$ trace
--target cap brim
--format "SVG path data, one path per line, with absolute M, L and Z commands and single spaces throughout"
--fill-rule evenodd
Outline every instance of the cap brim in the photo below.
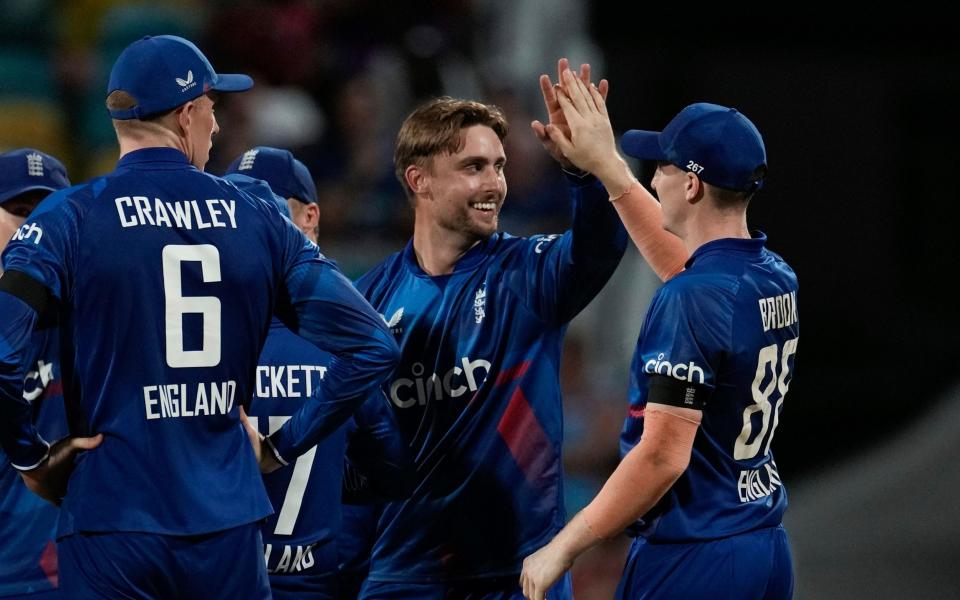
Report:
M 217 83 L 210 88 L 221 92 L 238 92 L 250 89 L 254 83 L 252 78 L 243 74 L 219 74 Z
M 11 199 L 28 192 L 39 190 L 47 191 L 52 193 L 62 188 L 56 188 L 48 185 L 36 184 L 17 188 L 10 190 L 0 195 L 0 205 Z
M 624 153 L 632 157 L 647 160 L 657 160 L 662 161 L 667 160 L 666 156 L 660 147 L 659 142 L 660 132 L 640 130 L 629 130 L 621 137 L 621 147 Z

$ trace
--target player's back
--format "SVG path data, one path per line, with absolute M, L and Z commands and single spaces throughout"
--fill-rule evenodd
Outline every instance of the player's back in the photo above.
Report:
M 72 341 L 67 403 L 79 407 L 73 435 L 104 433 L 103 445 L 82 456 L 71 479 L 61 517 L 61 532 L 114 530 L 185 534 L 215 531 L 258 520 L 270 512 L 255 458 L 238 420 L 238 403 L 251 395 L 252 376 L 287 262 L 297 243 L 273 207 L 191 166 L 177 150 L 153 148 L 124 155 L 114 173 L 51 197 L 44 203 L 43 238 L 38 240 L 38 252 L 47 254 L 43 266 L 57 272 L 60 290 L 53 290 L 67 308 L 66 326 Z
M 632 371 L 631 415 L 625 424 L 621 446 L 624 453 L 638 441 L 642 428 L 642 408 L 648 394 L 649 375 L 663 375 L 712 388 L 694 444 L 689 468 L 647 516 L 640 532 L 652 541 L 684 541 L 718 538 L 780 524 L 786 505 L 786 495 L 770 448 L 792 375 L 799 332 L 797 305 L 797 279 L 791 268 L 777 255 L 764 248 L 765 236 L 748 240 L 716 240 L 697 249 L 687 270 L 666 284 L 654 298 L 642 331 Z

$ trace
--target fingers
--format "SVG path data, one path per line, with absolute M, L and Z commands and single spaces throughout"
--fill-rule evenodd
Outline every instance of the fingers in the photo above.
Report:
M 605 79 L 601 79 L 598 87 L 601 95 L 605 103 L 607 98 L 609 90 L 609 82 Z
M 595 86 L 591 85 L 589 89 L 589 92 L 596 107 L 600 114 L 608 118 L 605 100 L 605 94 Z
M 548 141 L 549 137 L 546 132 L 545 127 L 539 120 L 535 120 L 531 123 L 531 127 L 537 138 L 542 142 Z
M 569 70 L 569 62 L 567 58 L 561 58 L 558 60 L 558 64 L 557 79 L 558 83 L 562 83 L 563 79 L 563 73 Z
M 548 75 L 541 75 L 539 79 L 541 90 L 545 104 L 547 108 L 549 112 L 556 103 L 556 96 L 553 84 Z
M 567 71 L 564 75 L 564 81 L 565 85 L 564 90 L 572 105 L 579 115 L 583 115 L 589 110 L 592 103 L 592 99 L 588 101 L 588 94 L 586 93 L 584 84 L 571 71 Z M 562 107 L 562 98 L 558 97 L 561 102 Z
M 561 130 L 557 127 L 553 125 L 547 125 L 545 129 L 549 138 L 557 147 L 564 156 L 569 156 L 569 153 L 572 149 L 572 145 Z
M 96 448 L 102 443 L 104 438 L 103 434 L 98 434 L 91 437 L 80 437 L 72 438 L 70 441 L 69 447 L 74 450 L 80 451 L 81 450 L 90 450 Z

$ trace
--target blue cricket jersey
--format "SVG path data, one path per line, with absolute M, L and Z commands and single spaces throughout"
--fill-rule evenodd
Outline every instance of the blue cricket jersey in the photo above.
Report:
M 627 235 L 603 188 L 591 176 L 573 186 L 573 228 L 562 235 L 541 235 L 523 239 L 500 233 L 476 244 L 457 263 L 452 274 L 432 277 L 420 269 L 411 243 L 358 280 L 358 287 L 383 316 L 402 347 L 401 363 L 384 390 L 392 403 L 404 439 L 410 448 L 417 471 L 413 493 L 408 499 L 386 503 L 380 515 L 368 579 L 381 582 L 440 581 L 519 573 L 523 557 L 545 544 L 564 524 L 561 451 L 562 423 L 559 371 L 561 346 L 566 324 L 594 298 L 612 274 L 625 250 Z
M 230 182 L 195 169 L 181 152 L 168 148 L 148 148 L 124 155 L 113 173 L 51 195 L 38 208 L 4 252 L 5 281 L 13 272 L 41 287 L 58 302 L 67 348 L 62 348 L 66 400 L 72 435 L 104 434 L 102 445 L 78 458 L 60 513 L 59 536 L 79 531 L 134 531 L 186 535 L 219 531 L 260 520 L 272 512 L 250 444 L 239 422 L 238 406 L 252 396 L 256 364 L 273 314 L 321 349 L 332 352 L 325 383 L 270 440 L 280 459 L 292 461 L 343 422 L 394 368 L 398 350 L 380 318 L 331 263 L 271 204 L 241 191 Z M 30 425 L 11 374 L 21 352 L 23 333 L 36 317 L 17 293 L 0 292 L 0 306 L 18 321 L 0 325 L 0 410 L 3 446 L 15 466 L 26 468 L 42 459 L 45 446 Z
M 27 489 L 17 470 L 12 467 L 5 454 L 0 449 L 0 596 L 27 594 L 54 589 L 58 571 L 54 539 L 57 519 L 59 510 Z M 31 342 L 32 356 L 28 358 L 23 391 L 24 399 L 31 404 L 37 428 L 46 440 L 57 440 L 67 435 L 67 429 L 58 356 L 58 332 L 55 327 L 36 331 Z
M 381 469 L 397 469 L 393 476 L 409 476 L 403 469 L 404 454 L 398 431 L 385 399 L 378 391 L 359 408 L 353 418 L 321 440 L 289 466 L 264 476 L 264 482 L 275 513 L 265 521 L 262 527 L 266 565 L 272 581 L 277 577 L 298 576 L 333 576 L 338 570 L 337 538 L 341 525 L 341 500 L 347 447 L 360 454 L 358 467 L 371 477 Z M 314 388 L 322 385 L 331 356 L 292 332 L 278 320 L 273 320 L 257 368 L 253 398 L 247 415 L 264 436 L 272 433 L 285 423 L 298 408 L 312 397 Z
M 766 236 L 761 233 L 750 239 L 720 239 L 702 245 L 687 262 L 687 269 L 663 285 L 652 300 L 641 331 L 631 370 L 630 408 L 621 436 L 621 455 L 625 455 L 641 439 L 643 415 L 653 378 L 666 376 L 710 390 L 687 470 L 651 511 L 634 526 L 634 532 L 654 542 L 683 542 L 721 538 L 779 524 L 788 501 L 770 447 L 792 376 L 798 339 L 797 279 L 791 268 L 777 255 L 765 248 Z

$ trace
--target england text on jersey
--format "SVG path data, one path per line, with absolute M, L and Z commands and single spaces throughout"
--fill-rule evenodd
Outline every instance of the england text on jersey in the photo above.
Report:
M 117 211 L 122 227 L 148 226 L 184 229 L 237 228 L 236 217 L 236 200 L 215 199 L 166 201 L 159 198 L 151 199 L 145 196 L 125 196 L 114 199 Z
M 228 414 L 233 407 L 237 385 L 234 380 L 220 382 L 199 382 L 194 390 L 193 384 L 167 384 L 143 386 L 143 395 L 147 419 L 173 418 Z

